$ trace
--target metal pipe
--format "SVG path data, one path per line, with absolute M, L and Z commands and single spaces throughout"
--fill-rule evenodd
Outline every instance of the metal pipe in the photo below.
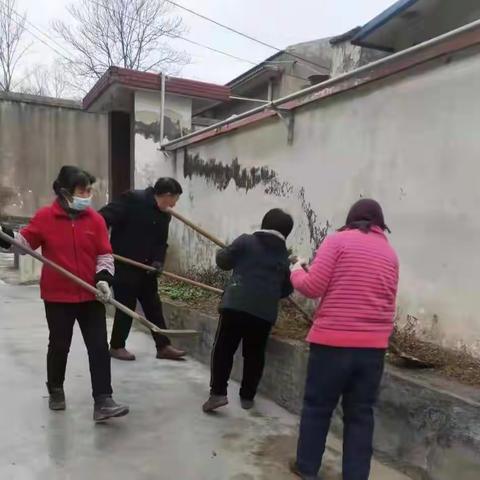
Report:
M 434 46 L 448 39 L 479 28 L 480 26 L 480 19 L 464 26 L 407 49 L 371 63 L 365 65 L 354 70 L 298 91 L 281 98 L 271 101 L 266 104 L 236 115 L 232 118 L 221 121 L 205 128 L 163 144 L 163 148 L 171 150 L 175 150 L 175 145 L 207 132 L 238 121 L 271 108 L 280 106 L 285 103 L 329 87 L 337 83 L 355 76 L 376 67 L 385 65 L 416 52 L 429 47 Z
M 164 137 L 164 128 L 165 122 L 164 118 L 165 114 L 165 101 L 166 77 L 164 73 L 162 73 L 161 76 L 161 97 L 160 118 L 160 145 L 162 145 Z
M 273 81 L 274 80 L 270 79 L 268 85 L 268 92 L 267 94 L 268 100 L 270 103 L 273 99 Z
M 247 97 L 233 96 L 228 97 L 232 100 L 247 101 L 251 102 L 255 102 L 264 104 L 265 103 L 269 103 L 269 100 L 261 99 L 249 98 Z
M 60 273 L 89 292 L 96 296 L 102 294 L 99 290 L 59 265 L 43 256 L 35 251 L 25 246 L 0 230 L 0 238 L 14 246 L 21 251 L 31 256 L 44 264 Z M 170 336 L 196 335 L 198 332 L 191 330 L 171 330 L 161 329 L 136 312 L 130 309 L 112 298 L 108 302 L 117 309 L 125 313 L 133 319 L 150 329 L 152 332 Z

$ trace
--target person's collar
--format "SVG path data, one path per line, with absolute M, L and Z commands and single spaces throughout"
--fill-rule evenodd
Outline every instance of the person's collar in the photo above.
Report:
M 376 225 L 375 225 L 371 227 L 371 232 L 378 234 L 386 238 L 387 238 L 387 236 L 384 230 L 380 227 Z
M 162 213 L 167 214 L 169 213 L 167 211 L 162 209 L 158 206 L 153 187 L 148 187 L 145 191 L 148 201 L 155 209 Z
M 275 236 L 285 242 L 286 242 L 286 238 L 279 232 L 275 230 L 261 229 L 254 232 L 255 233 L 260 233 L 269 234 Z
M 145 194 L 149 202 L 153 204 L 156 208 L 157 206 L 156 200 L 155 198 L 154 191 L 153 187 L 147 187 L 145 190 Z
M 56 198 L 52 205 L 52 209 L 55 216 L 65 217 L 69 216 L 66 210 L 62 204 L 62 202 L 60 198 Z

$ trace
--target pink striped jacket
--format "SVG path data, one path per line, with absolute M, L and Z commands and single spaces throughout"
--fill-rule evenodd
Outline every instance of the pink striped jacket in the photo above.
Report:
M 374 227 L 368 234 L 357 230 L 338 232 L 327 237 L 317 252 L 314 260 L 307 273 L 303 269 L 294 270 L 291 275 L 291 280 L 295 289 L 308 298 L 322 298 L 315 313 L 314 323 L 306 340 L 312 343 L 341 347 L 386 348 L 393 328 L 393 320 L 395 313 L 399 266 L 397 255 L 380 228 Z

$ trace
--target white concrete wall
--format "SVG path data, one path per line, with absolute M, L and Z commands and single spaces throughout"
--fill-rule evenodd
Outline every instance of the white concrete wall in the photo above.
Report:
M 452 56 L 449 63 L 439 61 L 392 78 L 363 87 L 296 111 L 294 144 L 288 147 L 284 123 L 278 120 L 267 121 L 187 148 L 188 161 L 184 161 L 182 148 L 170 163 L 186 192 L 178 206 L 181 212 L 225 240 L 256 228 L 262 216 L 270 207 L 286 207 L 295 216 L 296 228 L 289 242 L 299 254 L 310 255 L 322 232 L 309 232 L 309 220 L 322 229 L 328 222 L 335 228 L 342 226 L 349 205 L 362 196 L 370 196 L 379 200 L 384 207 L 387 221 L 393 232 L 391 239 L 399 253 L 401 261 L 401 285 L 398 310 L 403 319 L 409 314 L 419 319 L 419 332 L 437 342 L 456 347 L 466 347 L 480 357 L 480 257 L 477 253 L 480 242 L 480 189 L 478 185 L 480 141 L 478 130 L 480 123 L 480 56 L 474 51 L 469 56 L 461 55 Z M 191 265 L 208 266 L 212 264 L 214 247 L 173 220 L 170 257 L 178 269 L 187 270 Z M 234 161 L 238 162 L 237 180 L 230 179 Z
M 169 155 L 159 151 L 160 122 L 161 100 L 159 92 L 152 92 L 136 91 L 135 96 L 135 134 L 134 138 L 135 157 L 134 182 L 135 188 L 144 188 L 155 182 L 159 176 L 172 176 L 171 164 L 168 160 Z M 191 129 L 192 99 L 175 95 L 167 95 L 165 101 L 165 138 L 171 140 L 178 137 L 184 132 Z

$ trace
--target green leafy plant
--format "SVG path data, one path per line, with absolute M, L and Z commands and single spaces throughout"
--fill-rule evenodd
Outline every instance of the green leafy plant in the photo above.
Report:
M 197 288 L 186 285 L 174 283 L 175 284 L 162 284 L 159 288 L 160 294 L 168 297 L 173 300 L 188 302 L 194 301 L 204 297 L 204 293 Z

